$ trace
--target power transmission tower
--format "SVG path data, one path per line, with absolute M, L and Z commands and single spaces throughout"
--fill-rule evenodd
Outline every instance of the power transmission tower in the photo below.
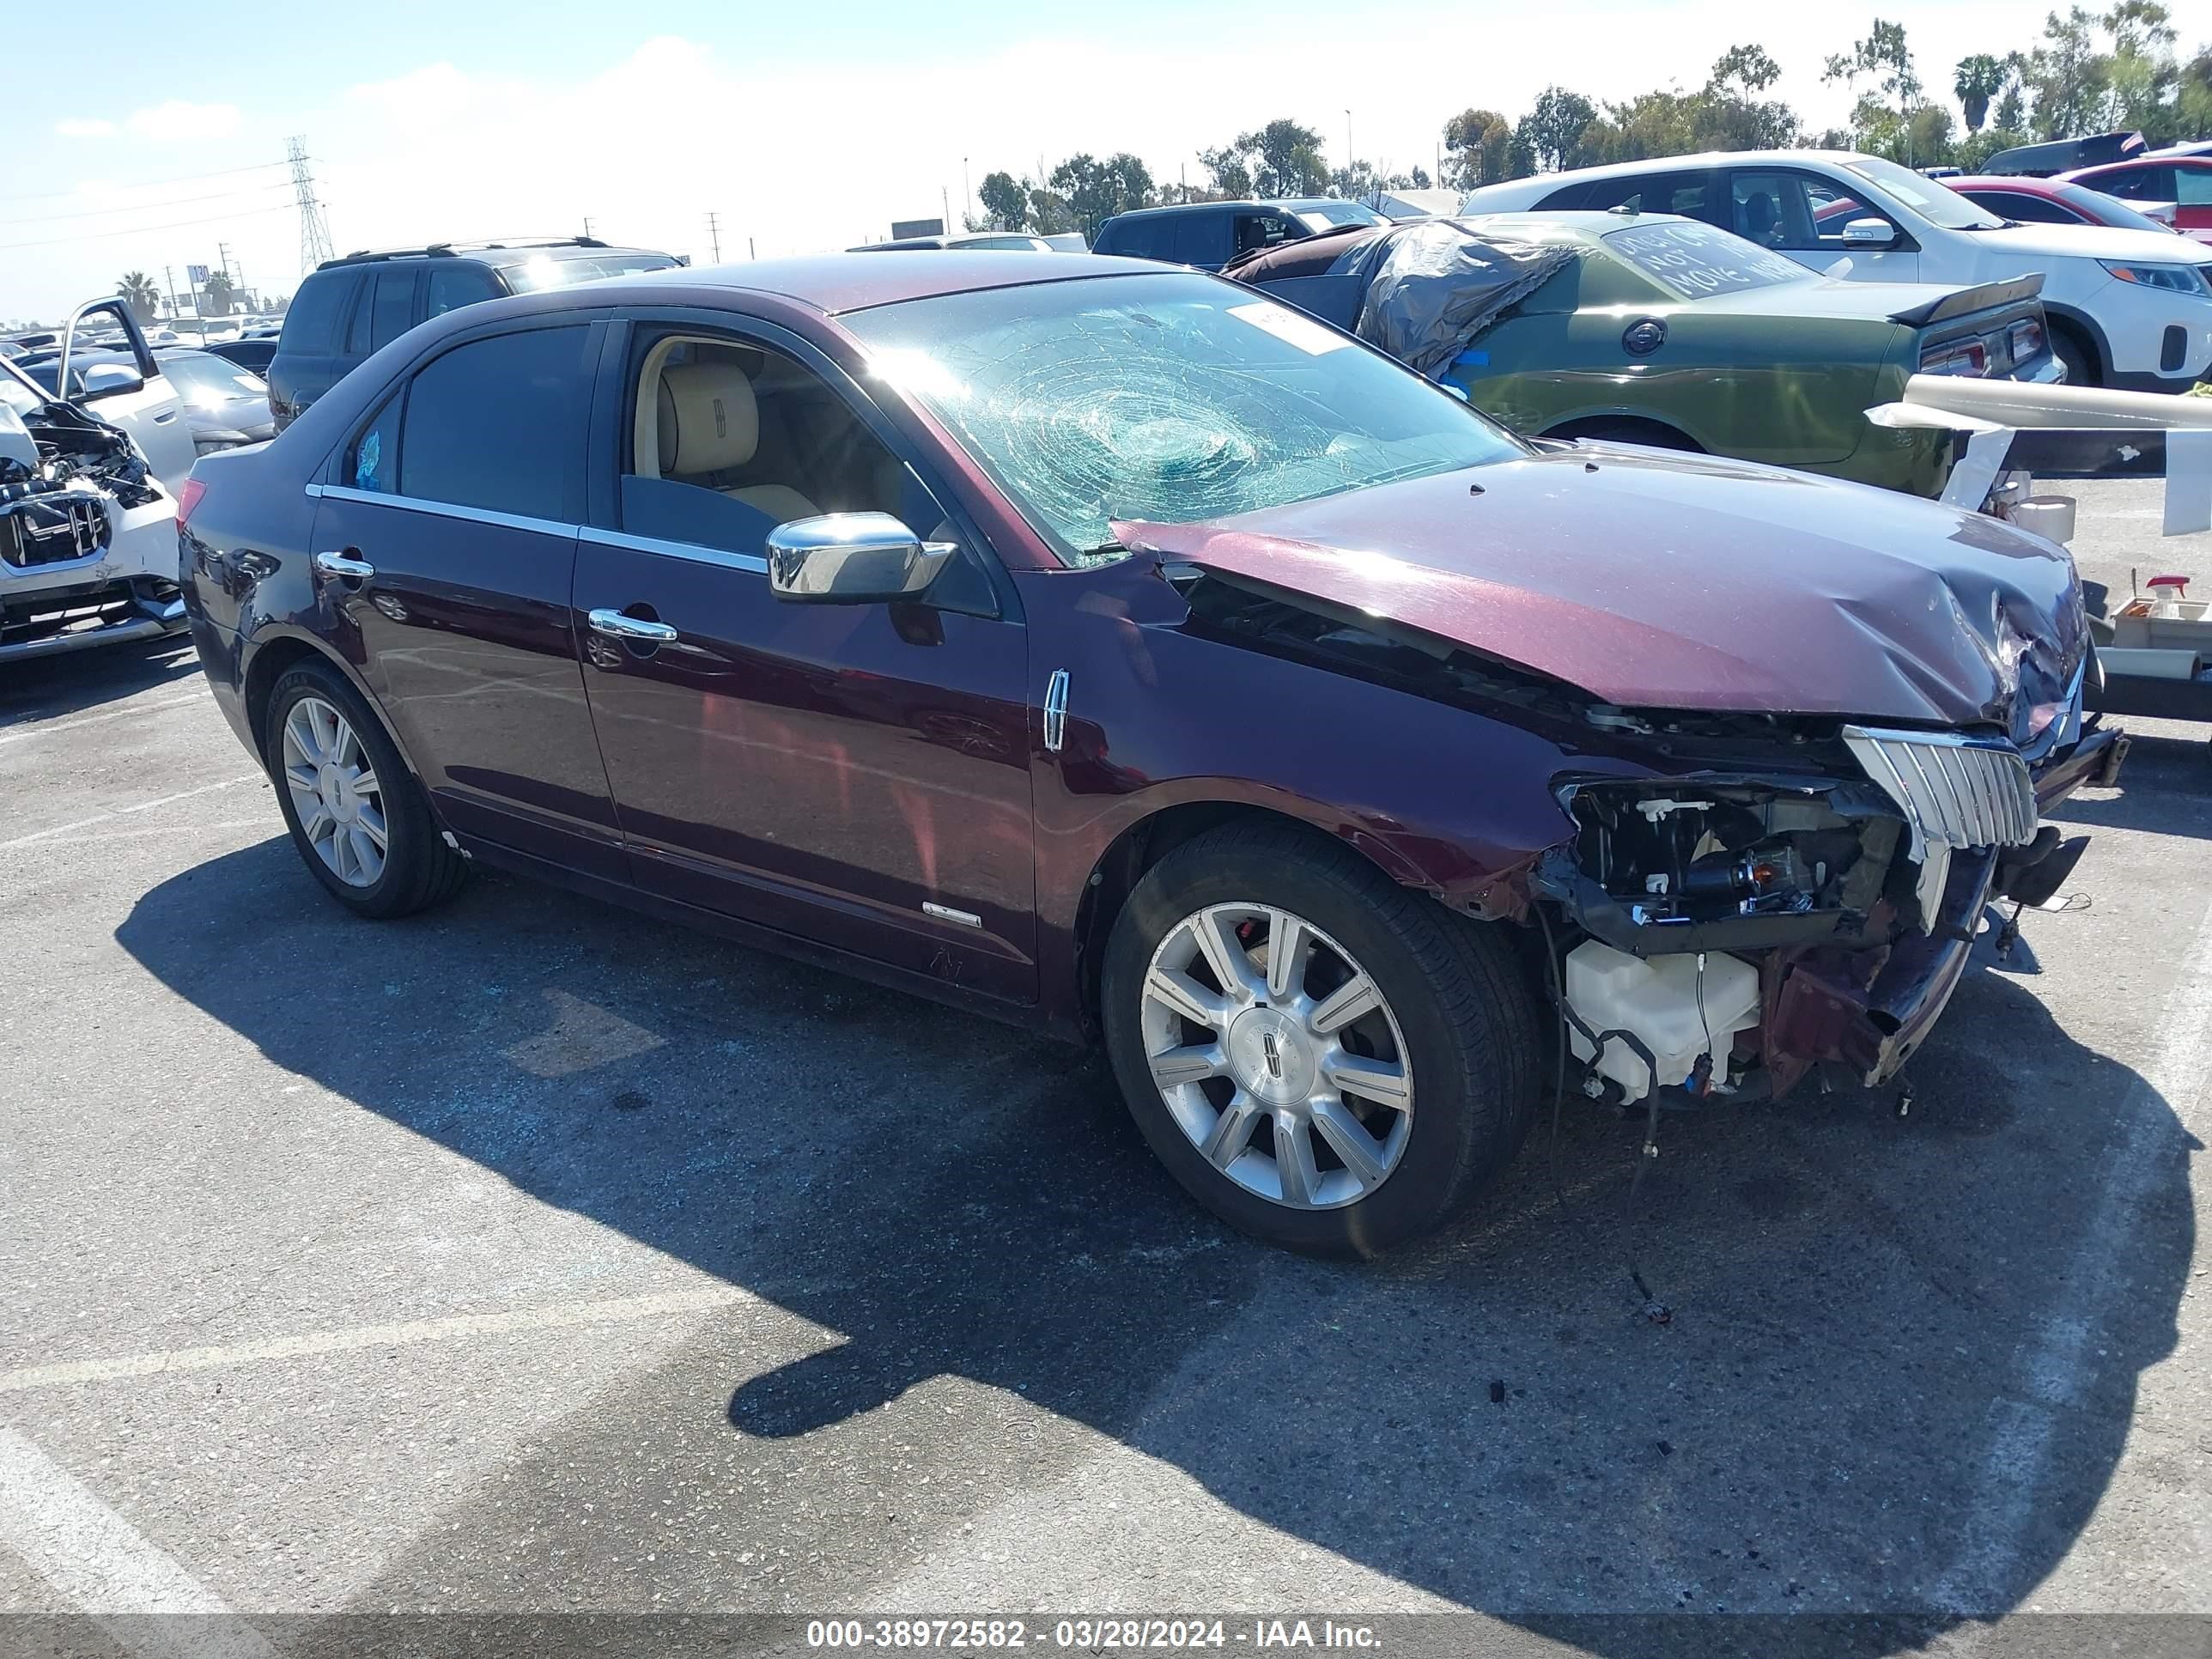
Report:
M 720 264 L 718 218 L 716 213 L 709 212 L 708 216 L 714 262 L 717 264 Z
M 288 141 L 288 150 L 300 220 L 301 270 L 303 276 L 335 255 L 321 205 L 317 198 L 308 162 L 304 137 L 294 137 Z

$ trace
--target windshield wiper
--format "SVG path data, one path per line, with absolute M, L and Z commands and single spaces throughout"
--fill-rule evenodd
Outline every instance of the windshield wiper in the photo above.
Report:
M 1994 223 L 1975 223 L 1958 228 L 1964 230 L 1984 231 L 1990 229 L 2012 228 L 2021 228 L 2025 222 L 2007 218 Z

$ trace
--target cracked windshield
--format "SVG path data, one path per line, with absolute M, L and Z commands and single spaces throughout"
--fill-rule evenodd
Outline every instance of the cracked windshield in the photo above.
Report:
M 1167 276 L 1082 279 L 1028 289 L 1018 308 L 988 289 L 882 307 L 846 319 L 871 349 L 878 370 L 945 421 L 1065 556 L 1114 551 L 1110 520 L 1194 522 L 1489 462 L 1522 453 L 1518 444 L 1453 397 L 1285 307 L 1240 296 L 1206 277 Z

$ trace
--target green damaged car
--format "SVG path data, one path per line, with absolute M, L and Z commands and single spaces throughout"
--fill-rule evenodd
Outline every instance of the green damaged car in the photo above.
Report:
M 1830 279 L 1719 228 L 1674 216 L 1612 212 L 1496 215 L 1346 228 L 1258 251 L 1223 273 L 1354 333 L 1466 396 L 1476 406 L 1525 435 L 1638 442 L 1781 465 L 1933 497 L 1942 490 L 1951 462 L 1949 434 L 1874 427 L 1865 411 L 1898 398 L 1916 372 L 2058 380 L 2034 274 L 1970 289 Z

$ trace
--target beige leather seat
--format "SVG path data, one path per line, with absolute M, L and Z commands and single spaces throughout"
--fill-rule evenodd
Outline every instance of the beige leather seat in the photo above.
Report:
M 662 371 L 658 398 L 659 468 L 663 477 L 696 483 L 751 462 L 758 448 L 759 424 L 757 404 L 750 380 L 735 364 L 711 362 L 669 367 Z M 776 523 L 817 515 L 818 509 L 805 495 L 784 484 L 765 483 L 722 489 L 720 493 L 763 512 Z

